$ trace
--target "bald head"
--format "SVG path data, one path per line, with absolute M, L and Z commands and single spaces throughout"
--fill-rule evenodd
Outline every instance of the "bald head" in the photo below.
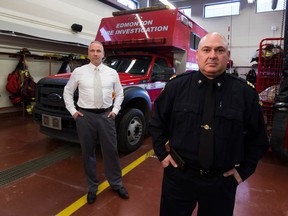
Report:
M 199 48 L 205 44 L 205 41 L 213 39 L 218 39 L 216 40 L 222 41 L 223 45 L 225 48 L 226 49 L 228 50 L 228 42 L 226 38 L 221 34 L 217 32 L 209 32 L 211 33 L 207 33 L 200 41 L 198 47 Z
M 228 42 L 226 38 L 224 36 L 217 32 L 211 32 L 206 35 L 201 39 L 199 43 L 198 48 L 196 55 L 196 58 L 198 62 L 199 69 L 203 75 L 204 74 L 208 79 L 213 79 L 219 76 L 223 73 L 225 72 L 230 55 L 230 53 L 228 49 Z

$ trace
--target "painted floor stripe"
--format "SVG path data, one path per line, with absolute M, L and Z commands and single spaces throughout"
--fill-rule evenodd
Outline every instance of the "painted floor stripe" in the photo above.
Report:
M 74 213 L 83 206 L 87 203 L 87 198 L 86 200 L 87 194 L 86 194 L 80 198 L 69 206 L 57 214 L 55 215 L 58 216 L 68 216 Z M 122 176 L 124 176 L 136 167 L 143 162 L 152 155 L 155 153 L 153 152 L 155 151 L 151 150 L 150 151 L 146 153 L 134 161 L 124 168 L 122 170 Z M 107 180 L 105 181 L 99 185 L 97 193 L 97 195 L 104 191 L 109 185 L 108 181 Z

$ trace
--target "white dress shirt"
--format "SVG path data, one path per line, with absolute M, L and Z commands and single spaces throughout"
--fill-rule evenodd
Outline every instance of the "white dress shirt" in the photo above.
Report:
M 72 72 L 72 73 L 70 78 L 64 89 L 63 95 L 66 107 L 72 116 L 77 111 L 75 107 L 73 98 L 75 90 L 76 90 L 78 86 L 79 95 L 77 105 L 82 108 L 95 109 L 93 94 L 94 96 L 94 75 L 96 66 L 90 63 L 77 68 Z M 101 108 L 107 108 L 113 105 L 112 113 L 113 112 L 117 115 L 121 107 L 121 104 L 124 98 L 122 86 L 117 71 L 101 63 L 98 67 L 102 84 L 103 98 L 103 104 Z M 113 101 L 112 94 L 114 91 L 114 104 Z

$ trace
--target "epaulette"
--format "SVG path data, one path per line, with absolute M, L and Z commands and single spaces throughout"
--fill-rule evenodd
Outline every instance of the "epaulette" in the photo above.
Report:
M 228 73 L 226 74 L 233 78 L 242 81 L 240 82 L 246 83 L 246 84 L 254 89 L 255 89 L 255 86 L 250 82 L 240 77 L 238 77 L 234 75 Z
M 251 82 L 247 81 L 245 82 L 254 89 L 255 89 L 255 87 Z
M 259 100 L 259 104 L 262 108 L 263 105 L 263 102 Z
M 192 71 L 188 71 L 177 75 L 173 75 L 169 80 L 168 82 L 172 82 L 171 81 L 176 79 L 180 77 L 182 77 L 190 74 Z M 164 85 L 164 88 L 160 91 L 163 92 L 165 88 L 165 87 Z
M 189 72 L 180 73 L 182 74 L 175 75 L 170 78 L 170 81 L 175 79 L 181 77 L 188 75 L 192 72 L 194 71 L 187 71 Z

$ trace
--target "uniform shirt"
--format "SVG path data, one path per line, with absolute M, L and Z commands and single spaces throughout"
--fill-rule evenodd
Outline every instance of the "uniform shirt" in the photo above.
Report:
M 237 169 L 243 180 L 249 177 L 255 170 L 258 161 L 266 151 L 269 145 L 261 107 L 259 103 L 257 92 L 242 79 L 229 74 L 224 73 L 219 77 L 214 79 L 216 95 L 216 102 L 214 122 L 214 159 L 213 168 L 220 169 L 226 171 L 238 165 Z M 170 145 L 180 154 L 189 166 L 197 169 L 201 168 L 198 159 L 198 152 L 200 141 L 201 122 L 205 93 L 206 78 L 200 71 L 178 76 L 170 81 L 157 99 L 154 104 L 154 114 L 151 120 L 149 128 L 153 143 L 155 153 L 161 162 L 168 154 L 165 148 L 165 144 L 168 140 Z
M 67 110 L 73 115 L 77 111 L 75 107 L 73 96 L 75 91 L 78 86 L 79 94 L 77 105 L 82 108 L 95 109 L 93 94 L 94 96 L 94 81 L 95 65 L 90 63 L 77 68 L 76 68 L 71 75 L 69 80 L 64 89 L 63 95 Z M 122 85 L 121 85 L 117 71 L 101 63 L 97 68 L 99 69 L 100 77 L 102 83 L 103 101 L 104 102 L 101 108 L 107 108 L 113 106 L 112 111 L 117 115 L 121 107 L 121 104 L 124 98 Z M 114 104 L 112 95 L 113 91 L 115 94 Z

